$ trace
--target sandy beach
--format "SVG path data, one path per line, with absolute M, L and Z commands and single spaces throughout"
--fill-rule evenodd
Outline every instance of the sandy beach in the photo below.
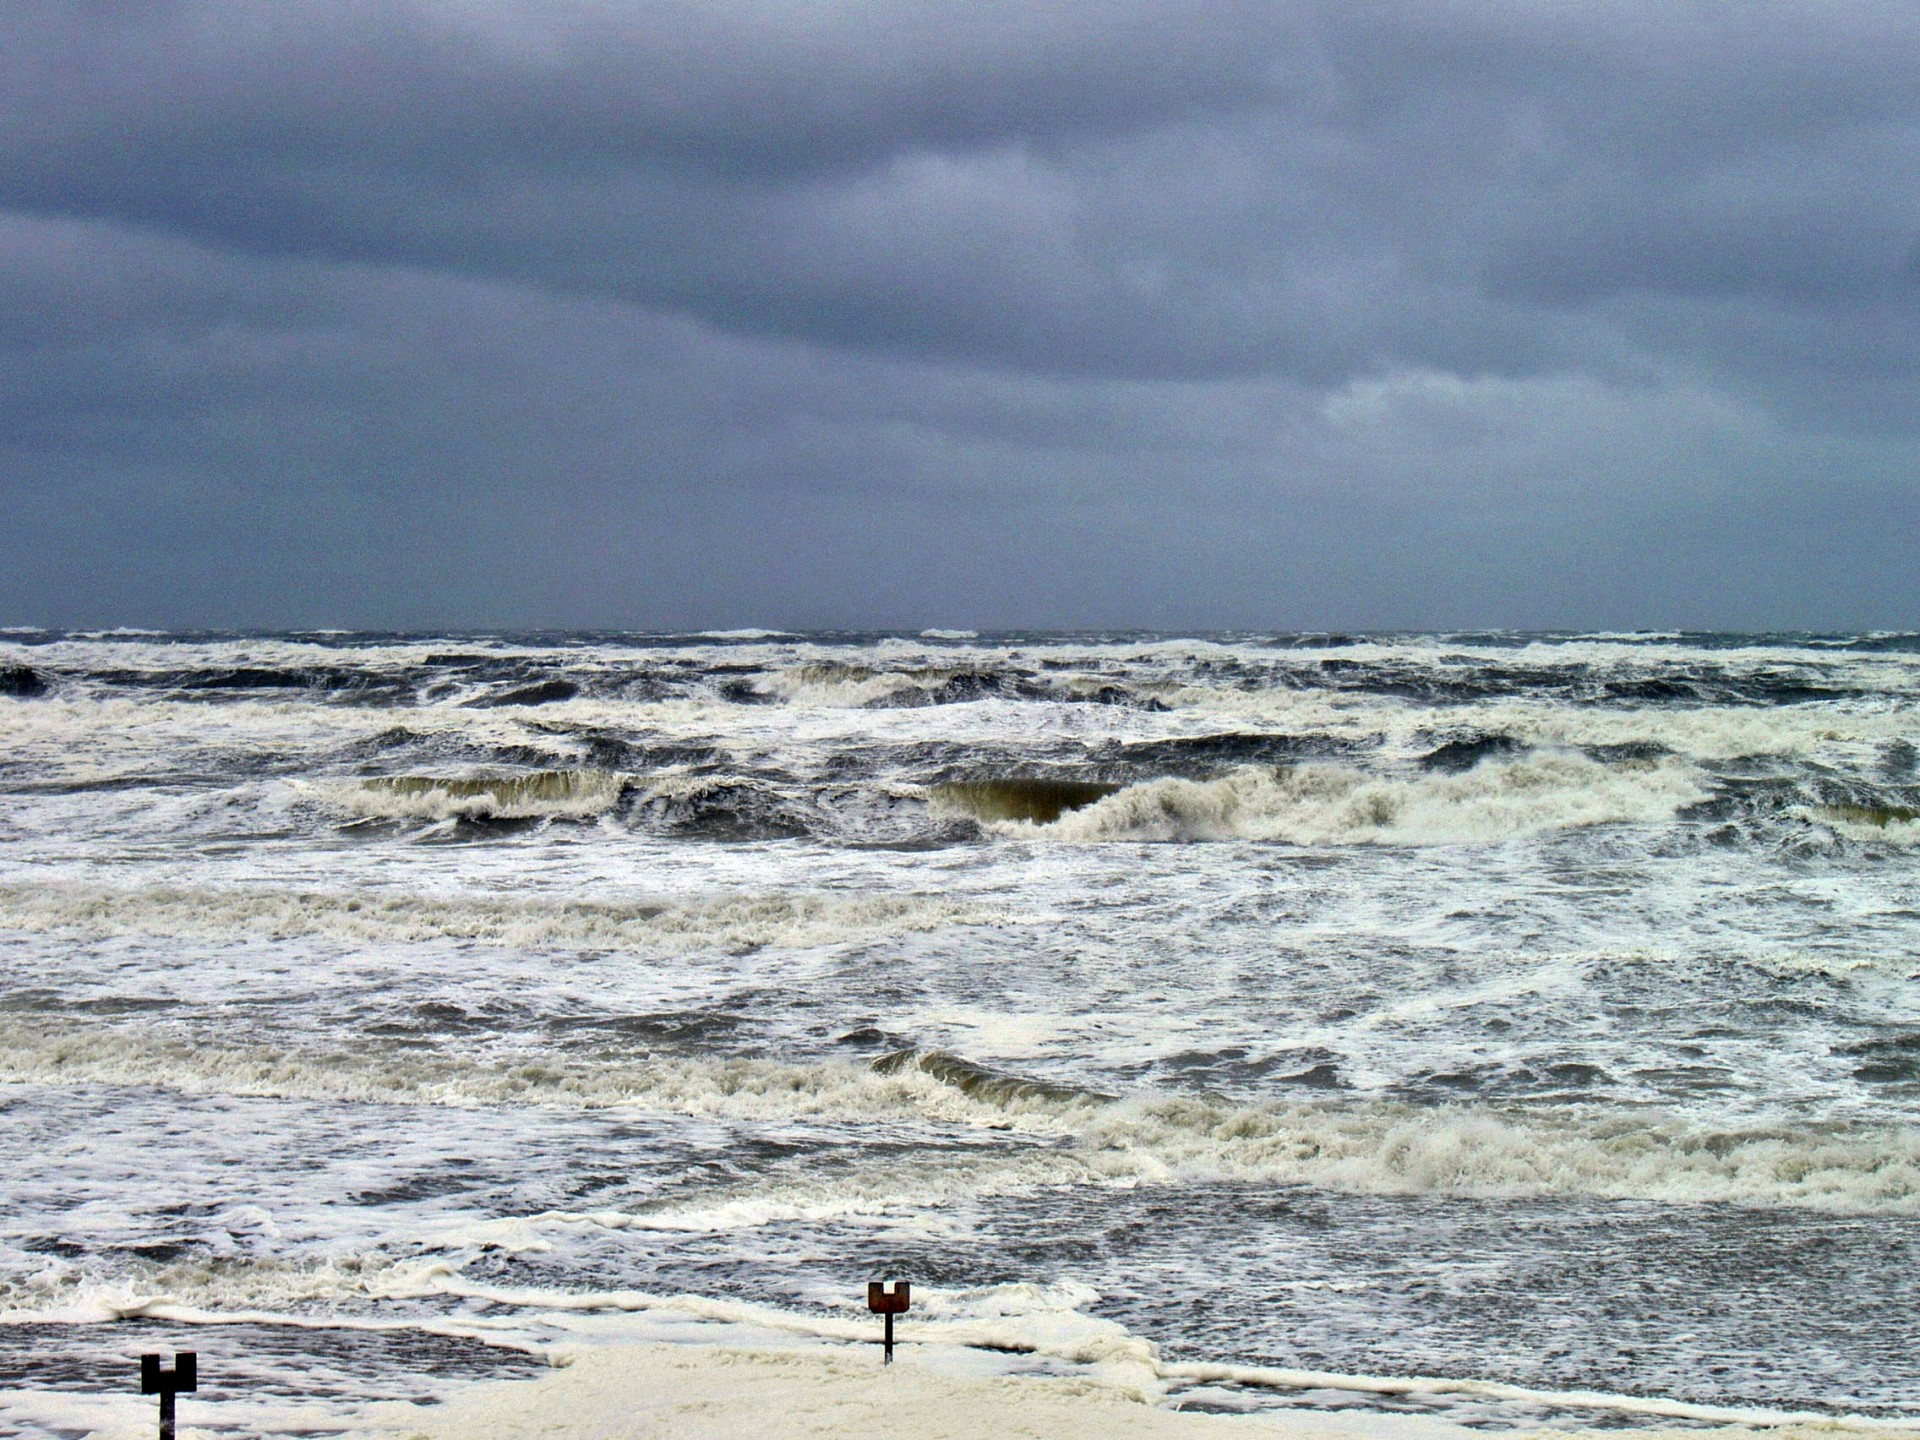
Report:
M 1353 1433 L 1338 1424 L 1177 1413 L 1142 1403 L 1120 1389 L 1081 1378 L 1035 1378 L 966 1373 L 965 1357 L 904 1355 L 885 1368 L 876 1356 L 819 1350 L 764 1352 L 647 1345 L 586 1353 L 545 1379 L 487 1385 L 422 1422 L 400 1420 L 397 1435 L 423 1440 L 486 1437 L 490 1440 L 612 1440 L 616 1437 L 681 1437 L 685 1440 L 778 1440 L 825 1435 L 913 1437 L 922 1440 L 985 1436 L 1036 1437 L 1103 1435 L 1139 1440 L 1201 1440 L 1237 1432 L 1265 1436 Z M 1465 1434 L 1454 1427 L 1415 1422 L 1403 1435 Z
M 790 1440 L 818 1436 L 891 1436 L 906 1440 L 977 1440 L 981 1437 L 1113 1437 L 1118 1440 L 1310 1440 L 1314 1437 L 1372 1437 L 1376 1440 L 1460 1440 L 1480 1432 L 1434 1419 L 1353 1411 L 1303 1411 L 1241 1415 L 1169 1410 L 1147 1403 L 1124 1388 L 1081 1377 L 1026 1377 L 986 1373 L 966 1352 L 905 1353 L 888 1368 L 874 1355 L 816 1348 L 774 1352 L 659 1345 L 587 1351 L 542 1380 L 485 1385 L 426 1417 L 393 1414 L 393 1434 L 406 1440 L 594 1440 Z M 1855 1434 L 1889 1437 L 1916 1433 L 1887 1427 L 1825 1422 L 1763 1427 L 1631 1431 L 1638 1440 L 1664 1435 L 1831 1437 Z

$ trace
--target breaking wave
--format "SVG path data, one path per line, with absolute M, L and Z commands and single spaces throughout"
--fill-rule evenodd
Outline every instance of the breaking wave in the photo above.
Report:
M 971 1098 L 1002 1109 L 1016 1109 L 1034 1105 L 1077 1105 L 1091 1102 L 1106 1103 L 1115 1098 L 1093 1091 L 1004 1073 L 947 1052 L 908 1048 L 885 1055 L 871 1063 L 870 1070 L 879 1075 L 917 1074 L 927 1076 Z
M 603 771 L 574 769 L 473 777 L 385 776 L 346 782 L 305 782 L 300 787 L 333 809 L 359 818 L 397 820 L 595 818 L 615 808 L 627 783 L 623 776 Z
M 1014 821 L 1050 824 L 1065 814 L 1103 799 L 1123 789 L 1119 784 L 1034 777 L 952 782 L 931 787 L 928 795 L 936 807 L 956 810 L 987 822 Z
M 1839 803 L 1814 807 L 1812 813 L 1815 817 L 1854 837 L 1905 844 L 1920 844 L 1920 808 L 1907 806 L 1854 803 Z
M 813 808 L 767 784 L 737 776 L 701 774 L 667 774 L 634 783 L 632 821 L 658 834 L 736 841 L 768 840 L 809 836 L 824 827 L 823 819 Z
M 957 703 L 1017 693 L 1019 686 L 1017 678 L 992 671 L 966 667 L 924 666 L 896 670 L 840 661 L 821 661 L 769 673 L 760 682 L 761 692 L 791 703 L 832 708 L 890 708 Z
M 1009 819 L 997 827 L 1005 832 L 1078 842 L 1117 841 L 1264 840 L 1308 845 L 1473 843 L 1497 841 L 1551 830 L 1618 822 L 1649 822 L 1670 819 L 1682 808 L 1708 798 L 1699 773 L 1684 763 L 1666 760 L 1604 764 L 1576 754 L 1553 753 L 1483 762 L 1467 770 L 1400 779 L 1322 763 L 1270 770 L 1243 770 L 1215 780 L 1164 779 L 1135 784 L 1043 823 Z
M 1920 1131 L 1885 1124 L 1714 1125 L 1659 1112 L 1583 1107 L 1526 1110 L 1467 1104 L 1427 1107 L 1378 1100 L 1237 1104 L 1203 1094 L 1144 1094 L 1120 1099 L 1005 1075 L 937 1052 L 900 1052 L 868 1065 L 656 1056 L 626 1064 L 555 1055 L 498 1061 L 360 1046 L 338 1051 L 227 1045 L 127 1031 L 100 1024 L 35 1023 L 16 1017 L 0 1020 L 0 1079 L 28 1083 L 149 1085 L 189 1092 L 429 1105 L 635 1106 L 666 1113 L 737 1119 L 960 1124 L 1050 1139 L 1053 1165 L 1020 1183 L 1189 1183 L 1208 1180 L 1306 1186 L 1353 1193 L 1446 1195 L 1490 1199 L 1566 1196 L 1812 1209 L 1844 1213 L 1920 1213 Z M 741 1201 L 742 1218 L 765 1209 Z
M 316 937 L 356 943 L 458 941 L 531 949 L 600 949 L 648 953 L 676 953 L 705 948 L 814 947 L 982 921 L 980 913 L 944 898 L 918 895 L 835 896 L 800 893 L 724 896 L 697 900 L 602 902 L 277 890 L 15 885 L 0 886 L 0 928 L 105 935 L 193 936 L 217 939 Z

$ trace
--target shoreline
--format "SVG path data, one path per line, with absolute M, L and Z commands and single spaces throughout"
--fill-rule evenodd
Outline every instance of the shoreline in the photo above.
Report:
M 1492 1432 L 1433 1417 L 1362 1409 L 1289 1409 L 1241 1413 L 1165 1408 L 1132 1387 L 1090 1374 L 1078 1376 L 1007 1374 L 987 1356 L 947 1347 L 905 1350 L 889 1368 L 877 1356 L 826 1344 L 755 1350 L 722 1345 L 644 1343 L 587 1347 L 559 1357 L 555 1371 L 538 1379 L 485 1382 L 426 1415 L 409 1407 L 378 1407 L 367 1435 L 402 1440 L 616 1440 L 672 1436 L 688 1440 L 798 1440 L 809 1435 L 888 1436 L 903 1440 L 972 1440 L 988 1436 L 1052 1437 L 1109 1436 L 1119 1440 L 1313 1440 L 1317 1437 L 1374 1440 L 1462 1440 L 1491 1433 L 1593 1434 L 1574 1430 Z M 1883 1421 L 1784 1416 L 1776 1423 L 1621 1429 L 1638 1440 L 1661 1436 L 1888 1437 L 1920 1435 L 1920 1430 Z
M 1901 1418 L 1722 1407 L 1654 1396 L 1536 1389 L 1497 1381 L 1431 1376 L 1374 1376 L 1162 1359 L 1152 1345 L 1119 1334 L 1077 1355 L 959 1336 L 937 1323 L 925 1337 L 904 1336 L 890 1367 L 852 1321 L 770 1327 L 735 1311 L 726 1336 L 712 1333 L 718 1314 L 684 1314 L 651 1335 L 611 1332 L 577 1315 L 571 1336 L 535 1349 L 545 1370 L 464 1383 L 435 1403 L 369 1398 L 347 1408 L 235 1392 L 221 1377 L 182 1404 L 182 1440 L 250 1433 L 326 1433 L 348 1440 L 605 1440 L 797 1440 L 804 1436 L 876 1435 L 895 1440 L 958 1440 L 1005 1435 L 1044 1440 L 1091 1435 L 1141 1440 L 1479 1440 L 1489 1437 L 1613 1436 L 1623 1440 L 1777 1437 L 1781 1440 L 1920 1440 L 1920 1422 Z M 150 1434 L 152 1401 L 130 1393 L 15 1391 L 3 1409 L 7 1416 L 105 1440 Z M 324 1319 L 258 1314 L 235 1317 L 152 1303 L 134 1313 L 197 1328 L 241 1324 L 331 1329 Z M 1446 1397 L 1491 1400 L 1494 1411 L 1454 1410 Z M 1283 1405 L 1248 1403 L 1257 1390 L 1292 1393 Z M 362 1322 L 345 1328 L 409 1329 L 405 1322 Z M 660 1308 L 708 1310 L 681 1296 Z M 1024 1368 L 1032 1360 L 1068 1362 L 1072 1368 Z M 456 1323 L 442 1333 L 483 1334 Z M 1368 1403 L 1390 1397 L 1405 1409 Z
M 1378 1440 L 1465 1440 L 1473 1431 L 1444 1421 L 1369 1412 L 1222 1413 L 1163 1409 L 1130 1387 L 1094 1376 L 1007 1374 L 986 1355 L 945 1346 L 903 1349 L 889 1367 L 877 1355 L 826 1344 L 756 1350 L 702 1344 L 622 1344 L 574 1351 L 547 1377 L 482 1383 L 429 1415 L 375 1414 L 372 1435 L 411 1440 L 610 1440 L 620 1437 L 680 1437 L 685 1440 L 795 1440 L 804 1436 L 887 1436 L 902 1440 L 970 1440 L 985 1436 L 1056 1437 L 1099 1436 L 1127 1440 L 1222 1440 L 1231 1434 L 1268 1440 L 1363 1436 Z

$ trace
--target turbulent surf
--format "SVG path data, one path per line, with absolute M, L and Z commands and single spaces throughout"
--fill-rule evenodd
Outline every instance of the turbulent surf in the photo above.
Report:
M 79 635 L 12 630 L 0 642 L 0 1353 L 34 1383 L 0 1397 L 0 1426 L 45 1440 L 95 1429 L 115 1355 L 180 1344 L 258 1400 L 240 1414 L 250 1435 L 356 1430 L 382 1401 L 436 1402 L 480 1380 L 527 1374 L 560 1339 L 848 1333 L 870 1274 L 913 1278 L 928 1342 L 988 1346 L 1004 1367 L 1145 1366 L 1168 1401 L 1231 1410 L 1338 1401 L 1499 1427 L 1773 1412 L 1920 1421 L 1910 1316 L 1920 1298 L 1920 636 L 783 635 Z

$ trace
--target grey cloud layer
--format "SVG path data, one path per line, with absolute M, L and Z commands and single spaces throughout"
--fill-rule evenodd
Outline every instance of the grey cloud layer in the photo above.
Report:
M 977 593 L 1006 596 L 1002 623 L 1665 623 L 1854 622 L 1909 606 L 1912 585 L 1874 567 L 1920 486 L 1920 11 L 1907 4 L 1320 3 L 1190 0 L 726 5 L 535 0 L 17 0 L 0 19 L 0 495 L 22 508 L 0 550 L 0 602 L 78 591 L 86 557 L 103 555 L 128 607 L 193 595 L 180 614 L 242 620 L 303 564 L 306 596 L 268 619 L 418 616 L 506 595 L 528 620 L 776 620 L 958 619 Z M 768 550 L 751 580 L 714 572 L 749 508 L 785 506 L 795 553 Z M 1807 535 L 1849 555 L 1849 574 L 1769 599 L 1764 571 L 1801 563 Z M 598 540 L 570 536 L 559 514 L 596 516 Z M 966 536 L 929 557 L 917 540 L 939 528 Z
M 730 328 L 1055 373 L 1187 375 L 1278 370 L 1326 380 L 1371 364 L 1553 368 L 1611 336 L 1744 367 L 1751 347 L 1720 339 L 1713 315 L 1683 313 L 1665 328 L 1614 308 L 1642 294 L 1854 323 L 1865 308 L 1915 319 L 1920 114 L 1920 21 L 1911 7 L 1597 4 L 1560 16 L 1535 5 L 1029 4 L 708 5 L 316 3 L 134 6 L 24 5 L 4 46 L 4 201 L 40 213 L 83 214 L 168 229 L 248 251 L 420 265 L 672 306 Z

